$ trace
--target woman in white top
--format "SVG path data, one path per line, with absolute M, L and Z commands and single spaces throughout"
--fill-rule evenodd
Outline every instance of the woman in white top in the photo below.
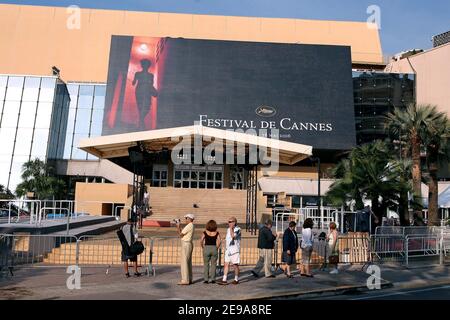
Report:
M 330 256 L 334 256 L 338 255 L 338 249 L 337 244 L 338 236 L 337 227 L 336 223 L 332 222 L 330 224 L 330 230 L 327 236 L 327 246 L 328 244 L 327 251 L 327 258 L 329 265 L 334 267 L 333 270 L 329 273 L 333 274 L 337 274 L 338 272 L 337 265 L 335 264 L 331 264 L 329 258 Z
M 301 246 L 302 252 L 302 261 L 301 268 L 300 273 L 301 271 L 301 276 L 310 277 L 314 277 L 310 272 L 310 262 L 311 256 L 313 249 L 314 236 L 312 231 L 313 225 L 313 221 L 311 218 L 307 218 L 304 222 L 302 232 Z

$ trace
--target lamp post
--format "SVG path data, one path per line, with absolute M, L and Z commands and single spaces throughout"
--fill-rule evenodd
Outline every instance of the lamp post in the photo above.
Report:
M 321 173 L 320 166 L 320 157 L 310 157 L 310 160 L 314 162 L 317 162 L 317 166 L 318 182 L 318 213 L 322 218 L 321 209 L 321 182 L 320 177 Z M 321 224 L 322 224 L 323 223 L 323 219 L 321 219 Z M 321 225 L 321 229 L 323 226 Z

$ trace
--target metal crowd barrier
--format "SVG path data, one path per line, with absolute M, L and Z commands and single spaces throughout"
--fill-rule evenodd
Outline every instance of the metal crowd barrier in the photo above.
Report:
M 32 235 L 24 234 L 4 234 L 0 236 L 0 271 L 9 270 L 12 275 L 13 268 L 46 267 L 61 267 L 73 264 L 73 258 L 77 256 L 77 238 L 73 236 Z
M 2 234 L 0 238 L 0 272 L 11 272 L 16 268 L 41 267 L 66 267 L 70 265 L 76 265 L 88 267 L 106 267 L 106 274 L 112 266 L 122 265 L 121 256 L 122 247 L 117 237 L 91 236 L 84 236 L 77 238 L 73 236 L 34 235 L 22 234 Z M 411 262 L 426 260 L 432 257 L 440 258 L 440 263 L 444 263 L 450 255 L 450 229 L 441 228 L 438 234 L 422 234 L 414 235 L 392 234 L 379 234 L 373 235 L 369 238 L 367 234 L 357 233 L 338 236 L 339 264 L 359 264 L 395 262 L 409 266 Z M 180 265 L 181 242 L 179 237 L 139 237 L 146 249 L 138 258 L 138 264 L 146 270 L 148 275 L 155 274 L 155 265 Z M 259 258 L 259 251 L 256 237 L 242 237 L 240 243 L 241 266 L 255 266 Z M 316 233 L 310 263 L 314 266 L 322 266 L 326 265 L 329 253 L 326 239 L 319 239 Z M 197 238 L 194 242 L 192 261 L 194 266 L 203 266 L 203 254 Z M 282 238 L 275 242 L 273 258 L 273 265 L 275 269 L 280 266 L 282 251 Z M 226 243 L 222 242 L 217 263 L 219 273 L 223 266 Z M 297 264 L 301 264 L 302 252 L 300 247 L 296 255 Z
M 387 262 L 399 262 L 403 263 L 405 260 L 405 239 L 402 233 L 400 234 L 397 233 L 393 234 L 376 234 L 371 236 L 371 251 L 373 263 L 374 262 L 382 263 Z
M 406 258 L 405 260 L 405 264 L 408 268 L 411 259 L 419 260 L 417 258 L 434 257 L 440 258 L 441 253 L 440 250 L 440 238 L 435 235 L 429 235 L 409 236 L 409 235 L 405 237 L 405 254 Z

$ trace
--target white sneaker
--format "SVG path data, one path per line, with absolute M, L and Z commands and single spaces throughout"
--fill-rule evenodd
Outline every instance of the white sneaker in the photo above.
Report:
M 330 274 L 338 274 L 339 273 L 338 269 L 332 269 L 334 270 L 330 271 Z

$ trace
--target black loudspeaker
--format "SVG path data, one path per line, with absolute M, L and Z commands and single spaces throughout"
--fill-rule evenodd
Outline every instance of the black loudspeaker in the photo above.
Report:
M 133 164 L 138 163 L 142 163 L 144 159 L 144 155 L 142 151 L 141 151 L 139 147 L 133 147 L 128 149 L 129 153 L 130 162 Z
M 354 231 L 357 232 L 370 232 L 370 219 L 371 217 L 370 212 L 368 212 L 364 210 L 360 210 L 355 213 L 354 214 Z

